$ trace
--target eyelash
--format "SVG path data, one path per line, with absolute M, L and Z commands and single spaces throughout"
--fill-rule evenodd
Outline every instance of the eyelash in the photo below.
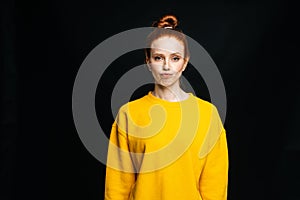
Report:
M 154 59 L 155 61 L 160 60 L 163 58 L 159 56 L 155 56 Z
M 160 56 L 154 56 L 154 60 L 156 61 L 164 59 Z M 180 58 L 181 57 L 175 56 L 171 58 L 176 62 L 180 60 Z
M 180 59 L 180 57 L 174 57 L 172 58 L 177 60 L 175 61 L 179 61 Z

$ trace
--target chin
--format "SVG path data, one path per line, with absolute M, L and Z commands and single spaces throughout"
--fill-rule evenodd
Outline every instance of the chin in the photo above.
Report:
M 174 82 L 165 82 L 167 81 L 163 82 L 161 81 L 157 83 L 159 85 L 165 87 L 169 87 L 174 85 L 176 83 Z

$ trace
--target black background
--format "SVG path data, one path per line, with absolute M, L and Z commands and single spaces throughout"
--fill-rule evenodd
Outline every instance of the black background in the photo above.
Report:
M 300 112 L 298 73 L 298 48 L 296 44 L 298 23 L 296 6 L 290 2 L 281 0 L 267 1 L 205 1 L 196 3 L 185 1 L 105 1 L 23 1 L 3 0 L 1 4 L 1 34 L 0 39 L 1 55 L 1 73 L 0 176 L 0 199 L 103 199 L 105 166 L 98 161 L 85 149 L 78 136 L 72 119 L 72 90 L 76 74 L 82 62 L 92 49 L 110 36 L 129 29 L 150 26 L 152 22 L 165 13 L 175 13 L 181 21 L 181 27 L 185 33 L 200 43 L 215 61 L 223 78 L 227 93 L 228 109 L 225 125 L 229 145 L 230 169 L 228 199 L 232 200 L 263 199 L 299 199 L 300 162 L 299 110 Z M 96 98 L 97 113 L 103 129 L 108 135 L 113 118 L 108 107 L 113 85 L 129 68 L 143 63 L 143 55 L 140 50 L 123 56 L 111 65 L 99 83 Z M 198 84 L 197 95 L 203 99 L 210 100 L 206 88 L 199 76 L 193 76 L 193 68 L 191 67 L 183 74 L 194 84 Z M 148 90 L 149 86 L 140 88 L 136 97 Z

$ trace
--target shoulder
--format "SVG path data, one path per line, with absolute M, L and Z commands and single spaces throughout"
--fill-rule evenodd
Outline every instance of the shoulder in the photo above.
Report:
M 131 101 L 128 102 L 124 104 L 120 107 L 117 115 L 115 119 L 115 123 L 123 130 L 127 130 L 127 128 L 125 127 L 131 126 L 135 127 L 135 124 L 139 124 L 142 120 L 142 122 L 149 118 L 149 109 L 151 106 L 150 102 L 147 100 L 145 96 L 138 99 Z
M 212 103 L 208 101 L 203 99 L 196 96 L 193 97 L 196 99 L 196 100 L 200 109 L 204 111 L 207 111 L 218 112 L 216 106 Z
M 196 101 L 197 99 L 199 111 L 200 113 L 200 117 L 201 115 L 203 120 L 203 117 L 210 121 L 213 121 L 217 123 L 218 124 L 222 124 L 220 117 L 219 112 L 216 106 L 212 103 L 206 100 L 200 98 L 196 96 L 195 97 Z
M 130 111 L 131 115 L 133 113 L 140 112 L 148 109 L 145 109 L 151 106 L 151 105 L 149 101 L 148 101 L 146 96 L 144 96 L 140 98 L 132 101 L 130 101 L 122 105 L 119 109 L 119 114 L 129 114 Z

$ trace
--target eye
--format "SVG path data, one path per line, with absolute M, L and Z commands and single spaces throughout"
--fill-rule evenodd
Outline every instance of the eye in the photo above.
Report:
M 180 60 L 181 58 L 179 56 L 175 56 L 171 58 L 173 59 L 172 60 L 176 62 Z
M 154 56 L 154 60 L 156 61 L 160 61 L 164 59 L 160 56 Z

